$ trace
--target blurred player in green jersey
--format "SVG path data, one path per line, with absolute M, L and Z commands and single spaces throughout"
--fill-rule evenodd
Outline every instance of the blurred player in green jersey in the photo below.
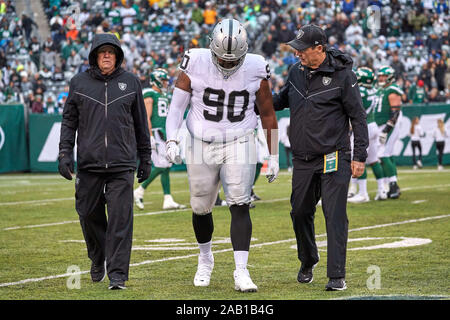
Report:
M 377 182 L 378 190 L 374 200 L 383 200 L 387 199 L 387 194 L 384 185 L 384 176 L 383 169 L 377 154 L 379 145 L 379 130 L 375 120 L 375 116 L 374 109 L 376 105 L 377 98 L 376 94 L 377 90 L 374 88 L 375 80 L 375 75 L 371 68 L 365 67 L 361 67 L 356 70 L 357 79 L 364 107 L 367 114 L 367 119 L 369 139 L 368 155 L 366 163 L 371 166 Z M 367 172 L 365 170 L 362 176 L 358 178 L 352 178 L 351 185 L 359 187 L 358 193 L 353 193 L 353 196 L 349 197 L 348 202 L 355 203 L 362 203 L 370 201 L 370 200 L 367 190 Z M 349 189 L 352 190 L 352 186 Z
M 161 182 L 164 195 L 163 209 L 179 209 L 186 208 L 186 206 L 176 203 L 171 195 L 170 186 L 170 181 L 169 172 L 172 165 L 166 158 L 165 144 L 166 138 L 166 118 L 168 113 L 169 101 L 167 90 L 169 77 L 168 73 L 165 69 L 159 68 L 153 71 L 150 76 L 150 83 L 151 87 L 143 89 L 143 95 L 148 117 L 148 123 L 151 135 L 152 157 L 153 168 L 151 174 L 148 179 L 143 182 L 138 188 L 134 190 L 134 198 L 136 206 L 140 209 L 144 209 L 144 203 L 143 201 L 145 190 L 157 176 L 161 175 Z
M 395 82 L 395 72 L 393 68 L 389 66 L 382 66 L 377 73 L 377 82 L 378 86 L 377 97 L 378 101 L 375 107 L 375 120 L 379 128 L 379 138 L 380 146 L 378 151 L 378 155 L 381 161 L 385 177 L 389 185 L 388 197 L 392 199 L 397 199 L 400 195 L 400 189 L 397 182 L 397 171 L 393 157 L 395 143 L 399 139 L 402 114 L 401 110 L 402 100 L 405 95 L 403 91 Z

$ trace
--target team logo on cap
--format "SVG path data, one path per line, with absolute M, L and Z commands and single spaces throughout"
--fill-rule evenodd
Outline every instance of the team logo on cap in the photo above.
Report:
M 304 33 L 304 31 L 303 30 L 299 30 L 298 35 L 297 33 L 296 39 L 301 39 L 303 37 Z
M 120 90 L 122 90 L 122 91 L 126 90 L 127 86 L 127 84 L 125 83 L 119 82 L 118 85 Z
M 322 82 L 324 86 L 326 86 L 330 84 L 332 79 L 329 77 L 324 76 L 322 79 Z

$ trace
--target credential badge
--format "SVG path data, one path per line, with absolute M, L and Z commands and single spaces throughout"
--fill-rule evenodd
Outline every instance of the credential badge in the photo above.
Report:
M 330 84 L 332 79 L 329 77 L 324 76 L 322 79 L 322 82 L 324 86 L 326 86 Z
M 122 90 L 122 91 L 126 90 L 127 86 L 127 84 L 125 83 L 119 82 L 118 85 L 120 90 Z

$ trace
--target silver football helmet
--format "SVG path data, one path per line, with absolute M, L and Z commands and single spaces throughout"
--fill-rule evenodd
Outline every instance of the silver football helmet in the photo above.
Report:
M 210 48 L 212 56 L 212 60 L 214 64 L 223 75 L 227 78 L 237 71 L 243 63 L 248 49 L 246 29 L 236 19 L 224 19 L 215 26 L 211 36 Z

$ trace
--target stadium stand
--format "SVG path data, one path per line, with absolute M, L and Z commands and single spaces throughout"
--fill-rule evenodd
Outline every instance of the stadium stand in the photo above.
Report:
M 24 103 L 30 112 L 37 101 L 43 104 L 42 108 L 33 108 L 38 112 L 61 113 L 67 93 L 67 83 L 73 75 L 88 69 L 87 55 L 89 51 L 89 43 L 96 32 L 113 32 L 119 37 L 126 55 L 125 68 L 137 74 L 143 82 L 148 81 L 149 74 L 156 67 L 168 68 L 172 81 L 176 77 L 178 64 L 184 51 L 192 47 L 207 47 L 210 30 L 219 19 L 233 17 L 244 23 L 248 32 L 251 52 L 263 54 L 269 63 L 272 71 L 272 87 L 275 92 L 283 85 L 288 69 L 296 60 L 291 50 L 284 43 L 292 39 L 300 26 L 313 22 L 324 28 L 328 36 L 330 45 L 348 53 L 354 58 L 354 68 L 364 65 L 376 69 L 382 65 L 391 65 L 396 71 L 397 82 L 408 92 L 422 79 L 427 95 L 427 102 L 450 102 L 449 41 L 449 0 L 424 1 L 416 0 L 370 1 L 366 0 L 306 1 L 267 0 L 221 1 L 185 0 L 177 1 L 137 0 L 133 1 L 85 0 L 76 1 L 56 0 L 45 0 L 39 1 L 48 22 L 48 30 L 40 30 L 33 18 L 16 11 L 16 1 L 0 1 L 0 104 Z M 371 12 L 380 17 L 380 24 L 373 23 Z

